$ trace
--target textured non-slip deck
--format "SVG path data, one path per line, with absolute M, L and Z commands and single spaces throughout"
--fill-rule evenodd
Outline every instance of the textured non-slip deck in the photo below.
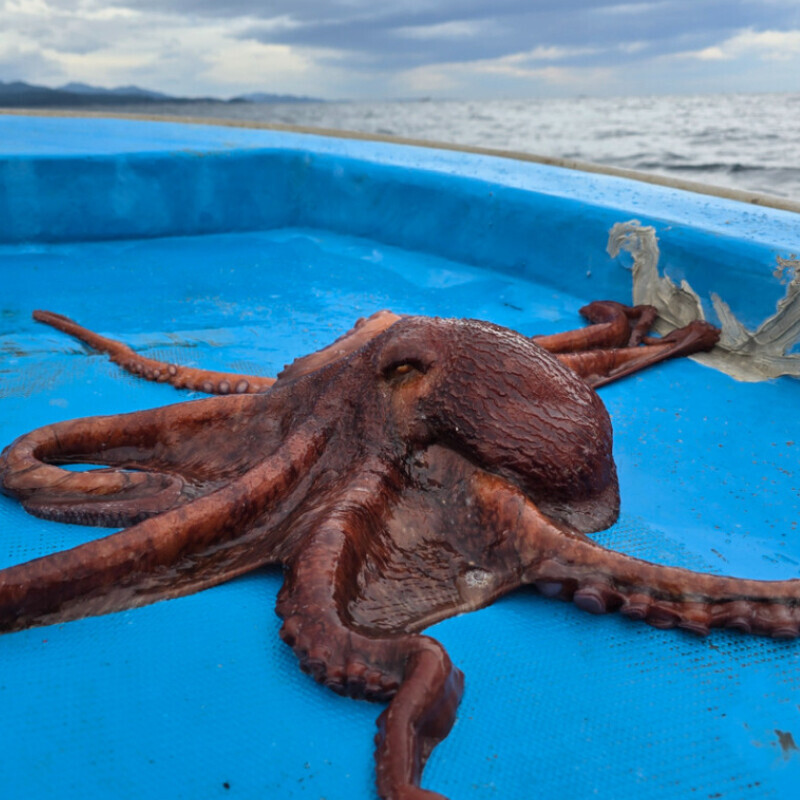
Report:
M 577 327 L 579 305 L 609 291 L 628 301 L 630 273 L 606 254 L 601 236 L 581 238 L 578 217 L 566 264 L 546 232 L 533 235 L 524 263 L 506 243 L 491 266 L 491 232 L 455 223 L 438 231 L 423 220 L 400 236 L 385 227 L 393 214 L 401 228 L 415 207 L 386 209 L 376 204 L 373 218 L 356 220 L 348 233 L 344 208 L 333 225 L 313 225 L 299 213 L 242 230 L 204 232 L 199 217 L 175 234 L 66 237 L 8 236 L 0 249 L 0 447 L 33 427 L 63 419 L 141 409 L 197 396 L 131 377 L 75 341 L 31 320 L 34 307 L 56 310 L 149 356 L 192 366 L 273 375 L 290 359 L 325 345 L 364 315 L 384 307 L 403 313 L 485 318 L 533 335 Z M 302 674 L 290 649 L 280 642 L 273 606 L 281 580 L 280 570 L 268 570 L 197 595 L 127 612 L 0 636 L 0 796 L 12 798 L 323 798 L 337 800 L 374 797 L 372 739 L 380 706 L 339 697 Z M 659 631 L 614 615 L 595 617 L 530 590 L 431 629 L 466 675 L 466 690 L 454 730 L 429 761 L 423 784 L 452 798 L 744 798 L 788 798 L 800 783 L 800 644 L 717 631 L 704 640 L 682 631 Z M 668 363 L 600 391 L 613 417 L 622 500 L 621 521 L 596 537 L 603 544 L 647 559 L 707 571 L 766 579 L 799 578 L 800 384 L 790 379 L 747 385 L 689 361 Z M 0 497 L 0 567 L 13 564 L 102 535 L 102 530 L 46 522 L 29 516 L 10 498 Z M 771 212 L 778 234 L 770 246 L 765 220 L 740 263 L 730 251 L 730 269 L 763 263 L 749 285 L 755 318 L 784 292 L 771 275 L 774 251 L 790 256 L 784 212 Z M 683 234 L 658 229 L 669 269 L 703 289 L 750 279 L 714 276 L 705 265 L 679 259 Z M 35 162 L 57 148 L 51 130 L 31 152 L 7 154 L 6 171 L 46 169 Z M 505 189 L 470 161 L 473 201 L 491 204 Z M 179 151 L 181 127 L 152 123 L 154 146 Z M 190 139 L 188 149 L 259 133 L 209 129 L 205 143 Z M 82 184 L 78 137 L 60 169 Z M 113 138 L 86 151 L 122 158 L 123 142 Z M 630 209 L 605 206 L 608 219 L 630 220 Z M 133 183 L 130 205 L 146 208 L 146 199 Z M 249 197 L 267 192 L 264 184 L 238 187 Z M 527 225 L 547 229 L 548 220 L 532 212 Z M 601 230 L 606 221 L 591 214 L 583 223 Z M 76 190 L 74 203 L 103 206 Z M 317 210 L 316 221 L 332 219 L 333 210 Z M 477 241 L 475 259 L 468 258 L 470 235 Z M 517 225 L 498 211 L 497 225 Z M 722 248 L 719 233 L 706 248 Z M 33 188 L 24 202 L 39 202 Z

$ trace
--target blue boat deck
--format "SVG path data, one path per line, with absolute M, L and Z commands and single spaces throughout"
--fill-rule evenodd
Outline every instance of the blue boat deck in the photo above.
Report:
M 720 292 L 746 321 L 769 313 L 784 290 L 772 276 L 775 256 L 800 251 L 795 215 L 697 198 L 593 175 L 586 214 L 567 226 L 581 178 L 528 164 L 511 176 L 513 162 L 270 132 L 109 120 L 66 120 L 0 116 L 0 444 L 55 420 L 148 408 L 195 396 L 134 378 L 78 343 L 30 320 L 33 308 L 56 310 L 149 356 L 188 365 L 271 375 L 296 356 L 318 349 L 374 310 L 489 319 L 530 335 L 579 327 L 578 308 L 592 298 L 630 299 L 630 272 L 604 250 L 609 225 L 636 216 L 657 228 L 666 265 L 675 275 Z M 180 600 L 0 637 L 0 794 L 10 798 L 270 798 L 373 798 L 372 736 L 380 706 L 339 697 L 302 674 L 290 649 L 280 642 L 273 608 L 282 575 L 274 568 Z M 456 800 L 463 798 L 779 798 L 792 796 L 800 782 L 799 644 L 717 631 L 704 640 L 682 631 L 659 631 L 614 615 L 595 617 L 524 590 L 485 609 L 430 628 L 466 675 L 466 691 L 453 732 L 430 758 L 423 785 Z M 661 563 L 761 579 L 800 578 L 798 382 L 789 379 L 747 384 L 687 360 L 667 363 L 600 391 L 613 419 L 623 508 L 618 524 L 594 537 L 606 546 Z M 41 521 L 0 496 L 0 567 L 93 539 L 104 531 Z M 199 165 L 199 150 L 242 161 Z M 398 190 L 392 170 L 422 170 Z M 701 264 L 719 252 L 728 259 L 717 273 Z M 271 161 L 248 176 L 246 154 Z M 443 217 L 424 218 L 434 201 Z

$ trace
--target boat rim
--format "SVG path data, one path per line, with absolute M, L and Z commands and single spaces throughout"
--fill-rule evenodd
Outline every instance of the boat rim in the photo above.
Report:
M 777 196 L 724 187 L 651 173 L 572 159 L 547 156 L 520 151 L 476 146 L 376 133 L 354 131 L 332 128 L 305 126 L 211 117 L 200 117 L 135 113 L 49 109 L 16 109 L 0 109 L 0 115 L 75 118 L 115 119 L 193 125 L 208 125 L 301 134 L 398 145 L 493 157 L 621 178 L 683 191 L 736 201 L 751 205 L 796 213 L 800 213 L 800 202 Z

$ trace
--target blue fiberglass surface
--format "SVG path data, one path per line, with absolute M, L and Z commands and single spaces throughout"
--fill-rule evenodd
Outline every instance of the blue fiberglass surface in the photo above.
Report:
M 664 270 L 678 282 L 689 275 L 703 298 L 713 291 L 722 296 L 743 323 L 754 328 L 774 307 L 784 290 L 773 276 L 777 257 L 787 258 L 800 251 L 800 233 L 796 214 L 600 175 L 476 154 L 265 130 L 109 119 L 0 117 L 0 243 L 57 242 L 191 235 L 307 226 L 367 238 L 519 276 L 525 275 L 583 296 L 613 296 L 628 288 L 619 274 L 608 275 L 605 249 L 611 225 L 634 218 L 657 229 Z
M 0 796 L 24 798 L 373 798 L 372 735 L 380 706 L 338 697 L 302 674 L 291 651 L 278 640 L 279 621 L 272 611 L 282 576 L 274 568 L 195 595 L 125 612 L 0 637 Z M 320 227 L 278 226 L 268 230 L 106 241 L 0 245 L 0 445 L 35 427 L 62 419 L 148 408 L 198 396 L 134 378 L 67 337 L 30 320 L 34 307 L 57 310 L 152 357 L 198 366 L 274 375 L 289 360 L 329 343 L 362 315 L 387 307 L 399 312 L 486 318 L 531 335 L 578 327 L 580 305 L 593 298 L 590 285 L 567 292 L 552 275 L 560 265 L 542 258 L 541 275 L 477 265 Z M 524 590 L 482 610 L 430 628 L 466 674 L 466 691 L 453 732 L 430 758 L 423 784 L 456 800 L 463 798 L 674 798 L 678 797 L 779 798 L 792 796 L 800 779 L 798 684 L 800 645 L 718 631 L 703 640 L 681 631 L 658 631 L 615 615 L 596 617 Z M 600 391 L 613 419 L 622 498 L 621 520 L 595 537 L 605 545 L 643 558 L 700 570 L 766 579 L 800 577 L 800 538 L 797 531 L 800 386 L 790 379 L 745 385 L 689 361 L 668 363 Z M 105 531 L 37 520 L 0 496 L 0 567 L 90 540 Z M 629 273 L 589 242 L 595 272 L 624 300 Z M 446 235 L 465 238 L 470 233 L 452 226 Z

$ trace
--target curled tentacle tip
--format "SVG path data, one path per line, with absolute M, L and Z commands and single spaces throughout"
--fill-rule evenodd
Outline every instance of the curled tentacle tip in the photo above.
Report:
M 50 311 L 37 309 L 32 312 L 32 316 L 34 320 L 42 322 L 48 322 L 55 319 L 65 320 L 69 319 L 63 315 Z

